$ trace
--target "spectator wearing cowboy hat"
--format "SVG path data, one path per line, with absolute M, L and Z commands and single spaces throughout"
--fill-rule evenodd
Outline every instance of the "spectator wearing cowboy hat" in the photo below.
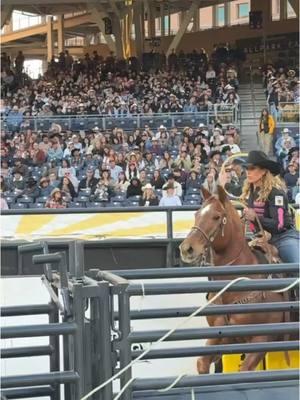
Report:
M 23 196 L 29 197 L 35 200 L 36 198 L 40 196 L 40 191 L 38 185 L 37 187 L 37 182 L 33 177 L 29 177 L 26 183 L 26 186 L 23 192 L 22 193 Z
M 281 131 L 282 135 L 276 140 L 275 145 L 275 152 L 277 157 L 280 157 L 280 154 L 282 150 L 284 142 L 289 138 L 291 139 L 292 147 L 295 147 L 295 143 L 294 139 L 290 136 L 291 131 L 287 128 L 285 128 Z
M 234 133 L 232 133 L 229 131 L 227 131 L 225 137 L 225 142 L 224 146 L 228 145 L 229 147 L 230 145 L 231 153 L 234 154 L 239 153 L 241 152 L 240 148 L 235 142 L 234 137 Z
M 290 161 L 287 166 L 287 170 L 285 174 L 284 175 L 284 180 L 286 185 L 288 189 L 288 193 L 289 201 L 292 201 L 292 197 L 293 189 L 297 184 L 297 182 L 299 178 L 299 172 L 296 165 L 293 161 Z
M 299 264 L 299 236 L 293 225 L 288 206 L 288 201 L 285 184 L 279 175 L 280 171 L 280 164 L 269 159 L 266 154 L 260 151 L 250 151 L 246 161 L 247 173 L 247 177 L 244 183 L 241 199 L 249 205 L 244 211 L 244 216 L 250 223 L 251 230 L 256 231 L 259 229 L 256 218 L 256 214 L 264 230 L 272 235 L 270 243 L 277 247 L 281 261 L 288 263 L 295 263 Z
M 168 182 L 163 188 L 164 194 L 162 198 L 160 199 L 159 206 L 163 207 L 180 206 L 182 205 L 182 203 L 178 195 L 176 195 L 174 183 Z
M 13 173 L 13 177 L 11 187 L 14 192 L 18 194 L 18 195 L 22 193 L 25 188 L 25 179 L 24 179 L 22 171 L 18 169 L 15 169 Z
M 178 182 L 175 179 L 175 177 L 173 173 L 170 173 L 167 178 L 167 182 L 163 185 L 162 189 L 164 190 L 163 192 L 163 196 L 167 196 L 167 192 L 165 190 L 168 185 L 169 185 L 173 186 L 176 196 L 178 196 L 180 199 L 182 196 L 182 185 Z
M 45 205 L 45 208 L 58 209 L 62 208 L 66 208 L 66 203 L 63 199 L 63 195 L 61 190 L 58 188 L 54 188 L 56 189 L 53 189 L 50 195 L 50 197 L 47 201 Z
M 46 177 L 42 177 L 39 182 L 39 186 L 40 196 L 43 197 L 48 197 L 50 194 L 52 189 L 49 185 L 49 179 Z
M 146 185 L 142 187 L 143 194 L 141 199 L 140 200 L 140 206 L 158 206 L 159 202 L 157 197 L 155 194 L 154 189 L 150 183 L 147 183 Z

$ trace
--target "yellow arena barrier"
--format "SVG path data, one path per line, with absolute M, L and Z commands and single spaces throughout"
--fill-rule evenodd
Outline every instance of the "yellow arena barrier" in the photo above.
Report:
M 299 350 L 295 350 L 293 351 L 288 351 L 290 361 L 290 365 L 287 364 L 286 358 L 284 352 L 271 352 L 266 354 L 265 361 L 265 369 L 267 370 L 280 369 L 299 368 Z
M 223 373 L 226 373 L 239 372 L 240 368 L 241 365 L 245 356 L 244 354 L 229 354 L 231 355 L 226 355 L 222 356 Z M 257 371 L 262 370 L 264 370 L 264 364 L 262 360 L 258 365 L 256 369 Z

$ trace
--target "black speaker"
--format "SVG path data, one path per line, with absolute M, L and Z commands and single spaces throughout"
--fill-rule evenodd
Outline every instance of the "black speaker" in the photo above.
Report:
M 249 28 L 252 29 L 262 29 L 263 25 L 263 15 L 262 11 L 253 11 L 249 12 Z
M 111 35 L 113 32 L 112 26 L 112 22 L 110 18 L 106 17 L 104 18 L 103 18 L 105 30 L 105 35 Z

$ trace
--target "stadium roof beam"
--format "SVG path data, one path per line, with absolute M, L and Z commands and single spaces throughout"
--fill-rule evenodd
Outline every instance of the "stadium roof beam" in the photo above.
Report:
M 11 33 L 1 35 L 1 43 L 2 45 L 9 42 L 20 40 L 27 37 L 39 35 L 47 33 L 47 24 L 40 24 L 31 27 L 11 32 Z M 86 24 L 91 22 L 91 17 L 89 13 L 78 16 L 72 17 L 73 18 L 68 18 L 64 20 L 64 29 L 74 28 L 81 25 Z M 54 20 L 53 26 L 53 30 L 58 30 L 58 22 Z
M 107 13 L 103 12 L 102 10 L 100 11 L 97 7 L 93 5 L 91 7 L 88 2 L 88 8 L 91 14 L 91 19 L 93 19 L 96 24 L 97 24 L 100 31 L 103 35 L 110 50 L 116 53 L 116 46 L 115 42 L 112 38 L 112 35 L 106 35 L 105 32 L 105 27 L 103 19 L 104 17 L 108 17 Z
M 9 5 L 4 6 L 2 1 L 1 10 L 1 30 L 4 26 L 4 25 L 8 23 L 11 17 L 13 9 L 13 7 Z
M 143 27 L 144 21 L 144 12 L 143 3 L 141 2 L 135 2 L 133 8 L 133 19 L 135 30 L 135 47 L 137 58 L 141 59 L 143 51 L 144 35 L 144 31 Z
M 176 50 L 187 28 L 187 27 L 191 20 L 195 12 L 199 7 L 199 0 L 194 0 L 191 5 L 187 12 L 186 12 L 180 27 L 177 33 L 174 37 L 166 53 L 166 57 L 168 57 L 172 50 L 172 48 Z
M 298 19 L 299 17 L 299 0 L 288 0 L 288 1 L 293 9 Z

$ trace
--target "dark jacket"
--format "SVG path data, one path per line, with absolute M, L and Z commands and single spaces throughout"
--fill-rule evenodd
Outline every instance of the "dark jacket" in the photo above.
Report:
M 257 201 L 258 195 L 258 190 L 252 191 L 249 196 L 248 203 L 249 208 L 253 208 L 255 211 L 264 229 L 273 235 L 280 234 L 293 227 L 292 220 L 289 214 L 288 209 L 288 199 L 286 194 L 284 191 L 274 188 L 273 188 L 270 193 L 266 202 L 261 202 Z M 256 231 L 258 228 L 257 223 L 253 223 Z
M 89 188 L 91 189 L 91 193 L 94 193 L 95 190 L 98 182 L 98 179 L 94 177 L 93 177 L 88 181 L 90 182 L 87 182 L 87 178 L 82 179 L 79 184 L 78 190 L 80 190 L 84 189 Z
M 164 179 L 161 177 L 160 177 L 156 180 L 153 178 L 152 177 L 151 184 L 155 189 L 162 189 L 162 188 L 165 183 L 165 179 Z
M 149 202 L 148 206 L 158 206 L 159 204 L 159 202 L 157 197 L 153 198 L 149 199 L 151 200 L 144 199 L 142 198 L 139 203 L 140 203 L 140 206 L 145 206 L 145 205 L 147 201 Z
M 299 175 L 297 173 L 294 175 L 293 175 L 288 172 L 284 176 L 284 180 L 286 184 L 288 187 L 292 187 L 296 186 L 298 178 L 299 178 Z
M 138 195 L 142 195 L 141 183 L 140 185 L 140 183 L 136 186 L 135 186 L 132 184 L 129 185 L 127 189 L 127 194 L 126 196 L 127 198 Z

